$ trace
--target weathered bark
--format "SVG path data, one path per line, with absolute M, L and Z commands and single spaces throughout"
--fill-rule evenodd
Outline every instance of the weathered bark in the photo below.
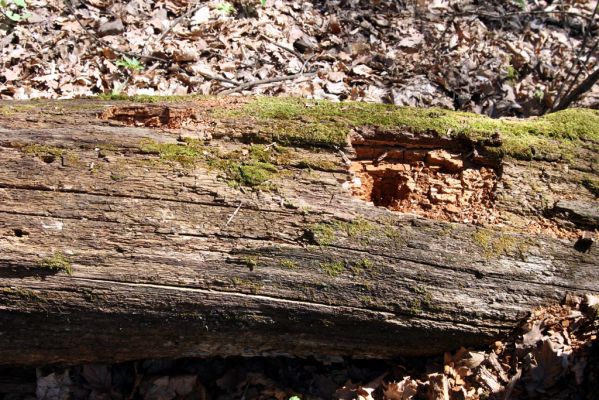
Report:
M 223 106 L 210 99 L 193 103 L 150 107 L 145 116 L 128 120 L 144 126 L 129 127 L 112 119 L 98 118 L 107 108 L 127 103 L 88 100 L 0 105 L 0 364 L 34 364 L 129 360 L 145 357 L 175 357 L 236 354 L 345 355 L 372 357 L 432 354 L 462 346 L 480 345 L 510 331 L 533 307 L 562 299 L 566 292 L 599 292 L 599 272 L 596 245 L 575 249 L 576 229 L 597 229 L 596 200 L 579 182 L 594 175 L 592 163 L 578 160 L 574 168 L 558 162 L 479 159 L 479 166 L 465 144 L 395 127 L 383 133 L 357 129 L 356 155 L 367 161 L 379 157 L 394 146 L 426 153 L 441 148 L 460 154 L 473 168 L 493 164 L 499 179 L 487 210 L 495 222 L 487 227 L 432 219 L 392 211 L 357 198 L 341 187 L 349 174 L 338 151 L 304 147 L 287 150 L 288 159 L 275 167 L 266 191 L 242 186 L 256 182 L 235 182 L 214 156 L 249 147 L 244 139 L 259 141 L 267 137 L 248 120 L 210 114 Z M 177 143 L 178 134 L 212 135 L 211 142 L 188 158 L 161 153 L 159 143 Z M 437 219 L 452 219 L 440 206 L 434 205 Z M 585 143 L 592 157 L 597 144 Z M 118 111 L 102 114 L 114 118 Z

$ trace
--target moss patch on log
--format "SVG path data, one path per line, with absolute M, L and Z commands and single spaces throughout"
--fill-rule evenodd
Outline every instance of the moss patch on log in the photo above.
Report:
M 522 159 L 545 158 L 568 160 L 575 156 L 577 148 L 583 140 L 599 141 L 599 111 L 587 109 L 569 109 L 536 118 L 522 119 L 494 119 L 478 114 L 434 108 L 397 107 L 392 105 L 351 102 L 336 103 L 295 98 L 271 98 L 259 97 L 251 100 L 240 108 L 232 110 L 214 110 L 215 115 L 225 118 L 253 118 L 262 132 L 272 135 L 272 140 L 285 144 L 328 147 L 345 146 L 350 129 L 357 127 L 371 126 L 383 131 L 395 131 L 403 129 L 413 132 L 431 132 L 441 136 L 450 136 L 456 138 L 465 138 L 481 143 L 499 133 L 503 144 L 495 150 L 500 154 Z
M 479 228 L 473 235 L 473 240 L 483 251 L 485 258 L 489 259 L 496 259 L 503 255 L 507 255 L 515 251 L 520 253 L 521 258 L 528 248 L 529 244 L 527 241 L 518 240 L 516 237 L 507 235 L 502 233 L 497 233 L 485 228 Z
M 1 105 L 0 108 L 0 116 L 11 116 L 15 114 L 24 112 L 28 112 L 36 108 L 36 106 L 31 104 L 21 104 L 19 105 Z
M 290 259 L 286 258 L 281 260 L 280 264 L 283 268 L 290 269 L 296 269 L 298 266 L 298 264 L 294 261 Z
M 38 144 L 32 144 L 23 146 L 22 151 L 27 154 L 30 154 L 41 157 L 50 155 L 55 156 L 61 156 L 65 151 L 65 149 L 57 147 Z
M 223 154 L 215 150 L 211 154 L 207 160 L 210 167 L 215 168 L 220 171 L 229 185 L 233 187 L 244 186 L 258 188 L 264 190 L 272 190 L 276 186 L 271 182 L 279 173 L 279 166 L 287 164 L 287 150 L 278 146 L 252 145 L 245 149 L 236 150 Z
M 185 168 L 192 168 L 199 162 L 204 162 L 211 168 L 218 170 L 230 186 L 235 187 L 243 186 L 267 190 L 271 190 L 275 188 L 271 181 L 279 174 L 279 165 L 286 165 L 290 162 L 288 150 L 280 146 L 251 145 L 247 148 L 236 150 L 226 153 L 222 153 L 215 148 L 208 148 L 198 141 L 194 140 L 188 140 L 183 143 L 159 143 L 149 139 L 144 139 L 139 146 L 140 152 L 150 154 L 158 154 L 161 161 L 177 163 Z
M 149 139 L 143 139 L 139 147 L 143 153 L 152 154 L 158 154 L 161 160 L 167 161 L 176 162 L 185 167 L 192 167 L 203 155 L 202 151 L 203 147 L 199 141 L 188 141 L 183 144 L 173 143 L 159 143 Z
M 381 225 L 375 224 L 363 218 L 359 218 L 353 221 L 344 221 L 336 220 L 313 224 L 307 229 L 313 241 L 320 246 L 329 246 L 340 241 L 350 239 L 356 244 L 371 244 L 376 242 L 391 248 L 397 248 L 403 244 L 401 233 L 396 227 L 389 223 Z
M 257 97 L 235 101 L 228 105 L 209 96 L 140 96 L 104 95 L 102 99 L 121 100 L 143 103 L 164 103 L 195 102 L 194 108 L 201 114 L 206 113 L 233 126 L 249 126 L 253 128 L 242 130 L 245 139 L 260 141 L 273 141 L 283 145 L 332 148 L 348 146 L 348 135 L 353 128 L 372 127 L 381 132 L 390 133 L 408 131 L 416 134 L 424 132 L 441 137 L 470 140 L 484 146 L 488 152 L 520 159 L 535 159 L 572 162 L 584 150 L 596 151 L 599 140 L 599 111 L 587 109 L 568 109 L 536 118 L 520 119 L 511 118 L 495 119 L 472 113 L 433 108 L 397 107 L 393 105 L 355 102 L 334 102 L 296 98 L 285 98 Z M 500 136 L 502 144 L 497 147 L 492 144 L 486 140 Z M 333 169 L 328 164 L 325 169 Z
M 41 260 L 38 266 L 42 269 L 56 272 L 65 271 L 68 275 L 72 275 L 73 271 L 71 263 L 61 252 L 57 252 L 50 256 L 46 257 Z
M 345 270 L 345 263 L 342 261 L 336 261 L 334 262 L 324 262 L 319 264 L 319 265 L 323 272 L 325 272 L 328 276 L 332 277 L 336 277 L 342 274 Z

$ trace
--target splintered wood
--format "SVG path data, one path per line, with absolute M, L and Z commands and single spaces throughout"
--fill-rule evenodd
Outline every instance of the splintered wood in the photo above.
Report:
M 490 223 L 495 221 L 494 194 L 498 177 L 492 168 L 481 166 L 466 162 L 466 167 L 463 154 L 452 154 L 444 150 L 410 150 L 405 149 L 387 151 L 374 160 L 359 160 L 351 166 L 350 171 L 359 179 L 353 181 L 352 188 L 355 195 L 378 206 L 383 206 L 395 211 L 412 213 L 435 219 L 467 223 L 471 222 Z

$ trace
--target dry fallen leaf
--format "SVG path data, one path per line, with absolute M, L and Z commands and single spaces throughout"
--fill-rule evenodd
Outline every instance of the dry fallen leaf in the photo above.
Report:
M 408 400 L 412 399 L 417 392 L 418 386 L 417 382 L 413 380 L 407 375 L 402 381 L 389 383 L 384 390 L 384 395 L 387 400 Z

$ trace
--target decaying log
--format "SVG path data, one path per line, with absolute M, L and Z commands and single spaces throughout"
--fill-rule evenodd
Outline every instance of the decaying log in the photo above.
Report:
M 597 184 L 597 132 L 580 133 L 575 139 L 546 138 L 525 148 L 508 148 L 504 131 L 480 137 L 416 125 L 385 119 L 395 111 L 387 108 L 365 109 L 369 119 L 362 123 L 354 118 L 365 106 L 294 101 L 288 104 L 259 100 L 209 98 L 175 102 L 139 103 L 131 101 L 74 100 L 0 104 L 0 364 L 34 364 L 118 361 L 150 357 L 275 354 L 374 357 L 433 354 L 463 346 L 481 345 L 511 331 L 522 317 L 536 306 L 560 300 L 567 293 L 599 292 L 599 265 L 593 233 L 598 227 L 597 202 L 592 190 Z M 592 130 L 599 117 L 589 110 L 586 120 Z M 590 238 L 590 246 L 575 246 L 580 234 Z M 436 122 L 445 115 L 436 110 L 427 117 Z

